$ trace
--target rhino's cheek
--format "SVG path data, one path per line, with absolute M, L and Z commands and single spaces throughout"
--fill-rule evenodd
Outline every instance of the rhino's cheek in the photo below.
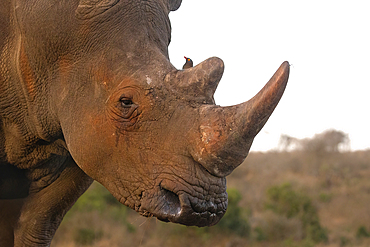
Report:
M 77 114 L 72 123 L 67 122 L 67 127 L 63 129 L 64 135 L 69 152 L 76 163 L 86 174 L 96 180 L 101 176 L 103 176 L 105 166 L 111 162 L 112 155 L 114 151 L 114 144 L 116 139 L 114 126 L 108 124 L 105 117 L 101 115 L 87 115 L 81 114 Z

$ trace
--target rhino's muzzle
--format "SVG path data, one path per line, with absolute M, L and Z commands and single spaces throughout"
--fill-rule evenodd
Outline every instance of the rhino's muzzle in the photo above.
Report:
M 213 188 L 204 193 L 208 194 L 208 196 L 204 196 L 204 194 L 198 193 L 189 193 L 185 191 L 174 188 L 169 190 L 168 187 L 161 184 L 157 187 L 155 191 L 151 193 L 144 193 L 139 211 L 143 216 L 154 216 L 160 220 L 167 222 L 171 222 L 191 226 L 209 226 L 217 224 L 225 213 L 227 208 L 228 200 L 226 189 L 226 180 L 219 178 L 221 185 Z

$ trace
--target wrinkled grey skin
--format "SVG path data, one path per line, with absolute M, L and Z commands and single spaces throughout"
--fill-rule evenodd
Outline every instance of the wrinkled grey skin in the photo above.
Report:
M 204 226 L 216 224 L 226 211 L 227 203 L 225 177 L 245 159 L 254 138 L 272 113 L 284 91 L 288 79 L 289 65 L 285 62 L 261 91 L 249 101 L 239 105 L 228 107 L 217 107 L 212 97 L 225 67 L 219 58 L 211 58 L 192 68 L 181 71 L 176 70 L 169 61 L 167 48 L 170 41 L 170 25 L 168 13 L 177 9 L 182 0 L 38 0 L 1 0 L 0 5 L 0 246 L 48 246 L 64 215 L 95 179 L 104 185 L 121 203 L 134 209 L 144 216 L 155 216 L 161 220 L 190 225 Z

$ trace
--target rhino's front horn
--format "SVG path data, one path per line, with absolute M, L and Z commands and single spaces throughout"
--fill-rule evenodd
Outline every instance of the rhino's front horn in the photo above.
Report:
M 253 98 L 248 101 L 238 105 L 226 107 L 222 107 L 213 105 L 205 105 L 200 108 L 199 113 L 199 124 L 194 132 L 196 136 L 191 136 L 192 144 L 191 153 L 194 159 L 207 169 L 212 174 L 221 177 L 228 176 L 237 166 L 241 164 L 248 154 L 251 145 L 255 137 L 262 128 L 270 116 L 277 105 L 285 90 L 289 75 L 289 68 L 290 66 L 288 62 L 284 62 L 265 86 Z

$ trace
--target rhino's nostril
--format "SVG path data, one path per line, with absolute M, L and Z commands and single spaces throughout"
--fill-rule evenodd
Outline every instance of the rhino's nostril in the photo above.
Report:
M 163 196 L 163 201 L 166 202 L 164 207 L 163 210 L 170 216 L 178 216 L 181 212 L 181 205 L 180 200 L 177 194 L 162 187 L 161 188 Z

